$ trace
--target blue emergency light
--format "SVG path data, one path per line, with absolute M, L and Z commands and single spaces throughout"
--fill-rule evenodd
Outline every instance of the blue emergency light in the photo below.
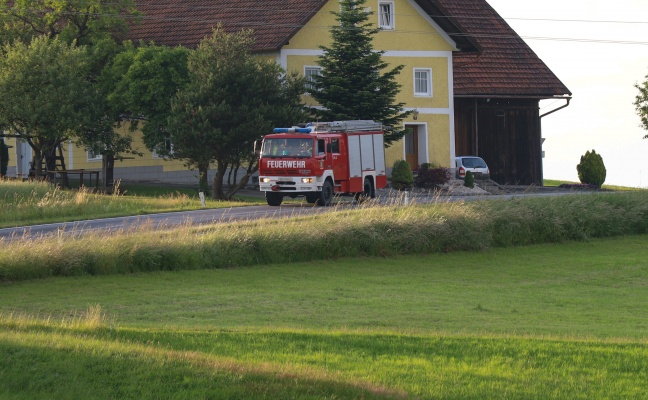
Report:
M 311 133 L 312 129 L 310 128 L 274 128 L 274 133 Z

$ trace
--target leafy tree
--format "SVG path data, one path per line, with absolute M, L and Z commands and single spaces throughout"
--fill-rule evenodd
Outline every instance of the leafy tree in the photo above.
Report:
M 18 42 L 29 43 L 35 38 L 41 36 L 51 39 L 55 39 L 71 45 L 84 46 L 89 56 L 86 79 L 95 84 L 104 65 L 121 49 L 119 44 L 127 29 L 127 19 L 135 20 L 139 17 L 134 0 L 0 0 L 0 8 L 3 12 L 0 16 L 0 45 Z M 112 181 L 112 167 L 115 158 L 120 158 L 123 154 L 140 154 L 131 148 L 132 138 L 128 135 L 120 135 L 114 128 L 119 125 L 119 114 L 107 103 L 105 88 L 94 86 L 94 100 L 86 105 L 85 112 L 94 123 L 76 133 L 76 143 L 103 155 L 104 183 Z M 34 162 L 38 169 L 41 161 L 35 159 Z M 54 148 L 45 151 L 51 153 Z
M 171 99 L 175 97 L 178 91 L 185 86 L 188 81 L 187 61 L 190 50 L 183 47 L 170 48 L 165 46 L 146 45 L 142 42 L 136 47 L 131 43 L 126 43 L 122 52 L 118 54 L 102 72 L 100 79 L 102 86 L 108 94 L 108 100 L 112 108 L 121 111 L 122 117 L 130 121 L 132 130 L 140 127 L 139 121 L 146 121 L 141 127 L 145 143 L 149 149 L 154 150 L 160 155 L 171 156 L 170 150 L 164 144 L 169 140 L 169 134 L 166 128 L 168 116 L 171 110 Z
M 87 110 L 94 109 L 97 99 L 96 94 L 87 78 L 90 70 L 90 59 L 84 48 L 67 44 L 57 39 L 51 40 L 45 37 L 33 38 L 29 45 L 18 42 L 4 47 L 4 56 L 0 57 L 0 107 L 0 117 L 13 131 L 26 140 L 33 150 L 36 174 L 42 174 L 42 163 L 45 155 L 52 154 L 61 143 L 69 138 L 77 136 L 96 123 L 97 117 Z
M 404 103 L 396 103 L 395 99 L 400 90 L 396 77 L 403 68 L 403 64 L 388 70 L 389 64 L 382 60 L 383 51 L 375 51 L 372 44 L 373 36 L 381 30 L 368 21 L 372 12 L 365 11 L 366 0 L 343 0 L 340 2 L 341 12 L 332 12 L 336 17 L 337 24 L 331 28 L 332 43 L 330 47 L 321 46 L 325 54 L 319 57 L 318 63 L 322 68 L 322 75 L 314 77 L 312 96 L 325 108 L 316 112 L 322 120 L 352 120 L 357 119 L 381 121 L 389 130 L 385 136 L 385 145 L 389 146 L 392 142 L 401 139 L 405 133 L 400 124 L 411 112 L 402 112 Z
M 643 83 L 634 85 L 639 90 L 639 94 L 636 96 L 634 104 L 636 109 L 637 114 L 640 116 L 641 122 L 642 127 L 646 130 L 648 130 L 648 76 L 647 74 L 646 79 Z M 644 139 L 648 139 L 648 134 L 644 136 Z
M 252 151 L 254 141 L 278 125 L 290 125 L 304 119 L 304 111 L 299 99 L 304 87 L 304 80 L 293 74 L 286 75 L 276 63 L 254 57 L 249 50 L 253 42 L 251 30 L 228 35 L 219 26 L 189 56 L 188 68 L 189 80 L 185 88 L 179 91 L 172 104 L 168 127 L 175 157 L 186 161 L 187 166 L 198 168 L 200 186 L 204 191 L 207 187 L 207 172 L 212 162 L 216 164 L 216 171 L 212 185 L 214 199 L 228 199 L 248 182 L 250 175 L 259 168 Z M 226 170 L 237 171 L 242 164 L 246 165 L 246 174 L 225 191 L 223 186 Z
M 3 12 L 0 16 L 0 45 L 3 40 L 10 43 L 17 40 L 29 43 L 36 36 L 46 36 L 51 39 L 58 37 L 69 44 L 75 42 L 81 45 L 89 45 L 109 37 L 121 36 L 127 29 L 126 18 L 133 19 L 139 17 L 134 0 L 0 0 L 0 8 Z

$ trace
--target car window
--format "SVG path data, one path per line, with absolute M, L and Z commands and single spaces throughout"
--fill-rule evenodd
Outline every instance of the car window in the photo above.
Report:
M 463 162 L 464 167 L 469 168 L 487 168 L 487 167 L 484 161 L 480 158 L 465 158 L 464 157 Z

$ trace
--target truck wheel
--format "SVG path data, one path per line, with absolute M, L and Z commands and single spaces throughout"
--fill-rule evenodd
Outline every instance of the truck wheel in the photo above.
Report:
M 266 192 L 265 195 L 267 203 L 270 206 L 280 206 L 282 202 L 283 199 L 283 195 L 279 193 L 270 192 Z
M 310 193 L 306 194 L 306 199 L 307 203 L 311 204 L 315 204 L 318 200 L 319 196 L 318 197 L 318 193 Z
M 372 181 L 370 178 L 365 178 L 363 188 L 363 192 L 360 192 L 355 194 L 355 199 L 357 203 L 361 203 L 370 198 L 375 198 L 375 192 Z
M 322 190 L 319 194 L 319 198 L 317 200 L 317 204 L 320 206 L 329 206 L 332 201 L 334 190 L 333 185 L 330 180 L 326 180 L 322 186 Z

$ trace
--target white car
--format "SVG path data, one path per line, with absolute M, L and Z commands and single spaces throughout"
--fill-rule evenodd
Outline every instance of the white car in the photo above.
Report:
M 460 179 L 464 179 L 467 171 L 471 171 L 475 179 L 490 179 L 490 172 L 488 166 L 482 158 L 475 156 L 461 156 L 455 158 L 456 177 Z

